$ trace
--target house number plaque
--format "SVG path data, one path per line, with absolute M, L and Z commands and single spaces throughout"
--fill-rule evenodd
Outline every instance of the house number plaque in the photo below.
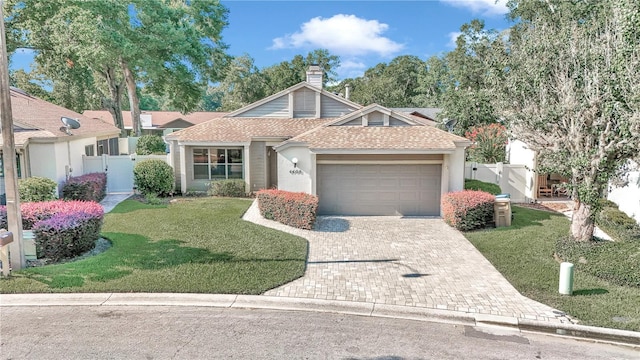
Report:
M 293 169 L 289 171 L 291 173 L 289 174 L 298 175 L 302 175 L 303 173 L 303 171 L 299 169 Z

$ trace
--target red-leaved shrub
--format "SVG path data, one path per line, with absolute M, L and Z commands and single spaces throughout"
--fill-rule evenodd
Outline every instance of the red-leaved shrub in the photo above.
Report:
M 23 229 L 33 231 L 35 235 L 37 258 L 45 257 L 55 261 L 79 255 L 91 249 L 100 235 L 104 212 L 102 206 L 96 202 L 84 201 L 67 201 L 57 200 L 48 202 L 26 203 L 21 204 L 21 211 L 23 222 Z M 0 206 L 0 227 L 7 228 L 7 212 L 5 206 Z
M 75 177 L 70 177 L 63 186 L 62 191 L 62 198 L 69 200 L 79 200 L 100 202 L 106 195 L 106 188 L 107 180 L 106 173 L 91 173 Z
M 274 220 L 287 225 L 303 229 L 312 229 L 315 223 L 318 204 L 318 200 L 317 196 L 304 193 L 297 193 L 280 190 L 269 189 L 267 190 L 261 190 L 257 192 L 258 205 L 262 216 L 268 219 Z
M 455 228 L 462 231 L 467 231 L 484 227 L 493 219 L 495 196 L 486 192 L 471 190 L 466 190 L 462 191 L 448 193 L 444 195 L 441 201 L 443 216 L 446 223 Z

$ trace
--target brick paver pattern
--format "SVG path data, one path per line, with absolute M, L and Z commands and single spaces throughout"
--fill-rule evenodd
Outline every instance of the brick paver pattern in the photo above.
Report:
M 521 295 L 461 233 L 450 227 L 440 218 L 365 217 L 319 217 L 314 231 L 296 229 L 261 217 L 255 201 L 243 219 L 295 234 L 307 239 L 309 243 L 308 263 L 304 276 L 277 288 L 268 291 L 263 295 L 376 303 L 429 308 L 495 315 L 546 321 L 563 322 L 569 321 L 561 312 Z

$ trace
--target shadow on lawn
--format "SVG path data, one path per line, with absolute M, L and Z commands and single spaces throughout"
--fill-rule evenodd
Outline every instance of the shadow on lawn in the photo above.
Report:
M 522 228 L 530 226 L 543 226 L 542 221 L 549 220 L 554 217 L 565 216 L 561 214 L 558 214 L 545 211 L 530 209 L 519 207 L 514 207 L 512 211 L 513 219 L 510 227 L 496 228 L 499 230 L 506 230 Z
M 130 274 L 135 270 L 157 270 L 187 263 L 196 263 L 205 264 L 210 263 L 232 261 L 234 257 L 228 253 L 213 253 L 205 249 L 181 246 L 183 241 L 172 239 L 157 241 L 151 241 L 147 238 L 140 235 L 117 233 L 109 233 L 105 236 L 112 240 L 113 247 L 100 255 L 80 261 L 63 264 L 32 268 L 25 270 L 24 274 L 31 279 L 44 283 L 53 288 L 63 288 L 84 286 L 85 281 L 107 281 L 123 277 Z
M 605 289 L 599 288 L 595 288 L 593 289 L 584 289 L 573 291 L 573 295 L 575 296 L 588 295 L 600 295 L 609 293 L 609 291 Z

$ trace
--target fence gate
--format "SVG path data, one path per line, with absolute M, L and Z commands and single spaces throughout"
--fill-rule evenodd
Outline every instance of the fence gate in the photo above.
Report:
M 134 156 L 126 155 L 101 155 L 103 156 L 83 157 L 83 169 L 84 173 L 102 172 L 106 172 L 107 176 L 107 193 L 127 192 L 128 193 L 133 191 L 134 183 L 134 178 L 133 171 L 135 164 L 139 161 L 147 159 L 159 159 L 167 162 L 167 156 L 163 155 L 150 155 L 144 156 L 138 155 Z

